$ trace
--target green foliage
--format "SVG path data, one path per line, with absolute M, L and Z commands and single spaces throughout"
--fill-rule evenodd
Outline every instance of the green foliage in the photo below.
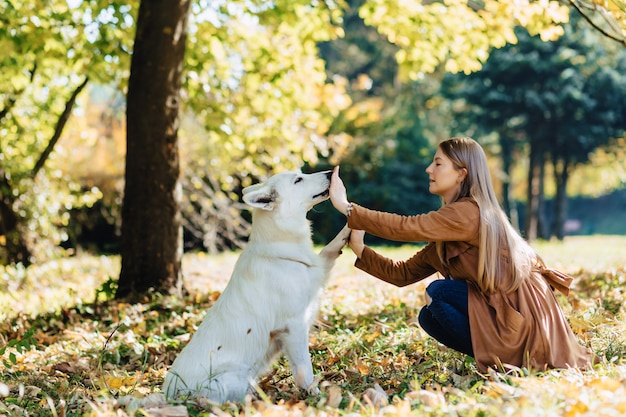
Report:
M 615 49 L 578 18 L 565 26 L 565 35 L 555 41 L 543 42 L 538 38 L 527 35 L 520 29 L 518 33 L 519 42 L 494 51 L 482 71 L 464 78 L 447 77 L 460 82 L 454 95 L 469 104 L 458 116 L 488 132 L 495 130 L 513 138 L 523 136 L 528 140 L 542 142 L 548 151 L 557 157 L 574 163 L 587 161 L 591 152 L 598 147 L 621 135 L 626 127 L 624 100 L 626 93 L 624 87 L 625 55 L 622 50 Z
M 17 364 L 17 358 L 16 354 L 22 354 L 29 350 L 37 348 L 37 342 L 34 337 L 35 328 L 31 327 L 18 339 L 9 340 L 7 344 L 0 348 L 0 357 L 4 356 L 9 348 L 8 360 L 3 360 L 4 366 L 8 369 L 10 369 Z
M 328 143 L 324 137 L 333 118 L 347 101 L 342 85 L 326 79 L 323 62 L 317 55 L 316 43 L 333 38 L 340 29 L 335 23 L 341 13 L 341 4 L 327 3 L 319 7 L 312 7 L 309 2 L 301 1 L 260 6 L 244 2 L 222 5 L 201 1 L 193 9 L 186 62 L 185 90 L 188 97 L 188 105 L 202 127 L 201 138 L 185 142 L 184 154 L 195 155 L 194 167 L 217 179 L 227 193 L 232 191 L 243 181 L 242 186 L 249 185 L 254 177 L 263 177 L 274 171 L 300 167 L 303 161 L 314 163 L 319 153 L 329 153 Z M 193 138 L 193 132 L 183 129 L 184 136 Z
M 368 25 L 374 26 L 392 42 L 401 48 L 396 57 L 400 66 L 400 74 L 402 78 L 416 80 L 442 66 L 451 73 L 463 72 L 468 73 L 479 70 L 489 55 L 492 48 L 499 48 L 508 43 L 516 43 L 516 38 L 512 28 L 519 25 L 526 27 L 532 34 L 541 34 L 543 39 L 551 39 L 563 33 L 558 25 L 568 20 L 568 9 L 555 1 L 549 1 L 542 4 L 530 2 L 498 1 L 492 0 L 475 3 L 458 0 L 426 3 L 416 0 L 399 2 L 386 0 L 366 0 L 360 10 L 360 14 Z
M 130 46 L 128 33 L 133 23 L 130 6 L 97 1 L 73 2 L 71 6 L 65 1 L 44 1 L 25 2 L 3 1 L 0 5 L 0 43 L 3 51 L 0 62 L 3 71 L 0 77 L 0 168 L 6 175 L 11 187 L 9 205 L 18 218 L 20 233 L 25 235 L 24 241 L 32 247 L 32 252 L 42 260 L 53 255 L 52 249 L 67 237 L 62 228 L 67 225 L 69 208 L 92 204 L 101 196 L 98 190 L 86 191 L 61 173 L 58 166 L 67 162 L 53 153 L 42 174 L 33 179 L 33 168 L 53 136 L 61 114 L 74 89 L 87 77 L 98 82 L 114 82 L 124 77 L 129 56 Z
M 338 142 L 325 137 L 334 118 L 349 102 L 342 81 L 327 79 L 323 62 L 318 56 L 317 43 L 339 36 L 343 3 L 326 3 L 313 7 L 307 1 L 285 2 L 261 5 L 248 2 L 231 2 L 223 5 L 199 0 L 192 8 L 184 81 L 185 111 L 182 123 L 181 138 L 184 195 L 182 208 L 185 227 L 189 241 L 212 253 L 240 246 L 247 236 L 249 223 L 246 209 L 235 203 L 242 188 L 279 171 L 302 168 L 303 163 L 316 164 L 319 155 L 331 155 Z
M 437 75 L 425 76 L 423 81 L 412 83 L 398 83 L 398 66 L 394 57 L 399 48 L 390 43 L 372 28 L 366 25 L 357 13 L 359 3 L 355 0 L 346 14 L 344 24 L 345 36 L 320 45 L 321 56 L 327 61 L 327 70 L 331 78 L 340 77 L 347 79 L 347 90 L 352 98 L 353 104 L 338 115 L 331 128 L 331 133 L 348 135 L 352 138 L 346 149 L 327 158 L 318 168 L 340 164 L 342 177 L 351 200 L 370 208 L 405 214 L 421 213 L 439 207 L 440 200 L 428 192 L 428 181 L 425 169 L 432 159 L 436 142 L 449 134 L 446 128 L 447 123 L 440 108 L 434 108 L 437 101 L 439 83 Z M 316 241 L 325 241 L 342 226 L 329 205 L 317 208 L 310 216 L 316 223 L 314 228 L 316 235 L 323 234 L 323 238 L 318 237 Z
M 118 287 L 118 279 L 110 278 L 102 284 L 100 288 L 96 290 L 95 301 L 96 303 L 101 302 L 107 302 L 113 300 Z
M 193 2 L 183 88 L 186 121 L 180 131 L 186 185 L 185 208 L 201 219 L 215 207 L 194 208 L 194 202 L 213 197 L 228 201 L 236 199 L 240 188 L 275 171 L 300 167 L 333 165 L 358 147 L 346 161 L 346 173 L 352 165 L 362 170 L 373 168 L 373 174 L 354 174 L 354 184 L 371 184 L 368 190 L 351 187 L 358 197 L 375 190 L 385 193 L 369 199 L 386 203 L 387 208 L 399 205 L 399 193 L 388 186 L 397 184 L 398 189 L 421 187 L 419 180 L 399 184 L 398 178 L 409 178 L 413 166 L 421 174 L 429 143 L 443 136 L 448 120 L 425 123 L 436 118 L 423 110 L 433 106 L 432 92 L 417 93 L 414 103 L 402 95 L 407 86 L 397 81 L 417 78 L 436 83 L 422 73 L 442 70 L 473 72 L 485 61 L 491 49 L 516 40 L 512 28 L 519 23 L 548 40 L 561 33 L 553 23 L 566 20 L 565 10 L 554 2 L 434 2 L 344 1 L 315 3 L 306 0 L 272 2 L 254 1 L 213 2 L 198 0 Z M 32 168 L 51 137 L 66 100 L 87 75 L 92 83 L 116 85 L 123 91 L 128 74 L 137 2 L 106 2 L 101 0 L 16 2 L 12 0 L 0 2 L 0 45 L 5 53 L 0 58 L 0 166 L 11 180 L 12 208 L 19 215 L 26 240 L 40 246 L 48 242 L 48 249 L 36 248 L 35 255 L 51 254 L 51 248 L 66 239 L 67 209 L 92 205 L 102 194 L 96 187 L 75 184 L 79 179 L 60 174 L 59 168 L 73 164 L 71 147 L 53 153 L 39 177 L 31 179 Z M 355 50 L 350 26 L 360 15 L 369 27 L 356 35 L 369 40 L 368 49 Z M 219 216 L 218 224 L 246 227 L 237 208 Z M 318 51 L 343 36 L 345 49 L 336 48 L 334 58 Z M 240 230 L 228 237 L 220 248 L 234 246 L 242 239 Z M 420 117 L 415 121 L 399 112 L 408 104 Z M 194 186 L 211 182 L 214 194 L 206 196 Z M 435 203 L 426 199 L 409 204 L 432 207 Z M 392 166 L 396 154 L 411 156 Z M 195 232 L 209 234 L 196 219 Z

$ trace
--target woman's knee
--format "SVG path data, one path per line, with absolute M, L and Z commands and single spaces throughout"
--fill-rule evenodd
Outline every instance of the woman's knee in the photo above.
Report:
M 420 311 L 418 315 L 418 322 L 421 328 L 428 334 L 434 337 L 433 334 L 438 334 L 441 330 L 441 326 L 434 316 L 433 316 L 431 311 L 427 307 L 423 307 Z
M 428 303 L 430 306 L 431 300 L 437 301 L 454 300 L 460 297 L 464 297 L 466 299 L 468 291 L 467 282 L 449 279 L 440 279 L 432 282 L 426 289 L 427 300 L 429 296 L 430 299 Z
M 432 299 L 438 300 L 442 299 L 446 292 L 446 280 L 436 280 L 430 283 L 426 289 L 426 297 L 428 306 L 432 301 Z

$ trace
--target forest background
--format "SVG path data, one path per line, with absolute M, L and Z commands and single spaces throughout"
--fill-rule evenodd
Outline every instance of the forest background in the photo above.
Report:
M 320 170 L 340 163 L 352 199 L 368 207 L 406 214 L 424 212 L 438 207 L 439 201 L 428 193 L 425 169 L 439 139 L 466 134 L 479 140 L 492 158 L 493 174 L 506 212 L 529 240 L 578 234 L 626 232 L 623 210 L 625 105 L 623 13 L 619 1 L 602 14 L 574 3 L 562 5 L 553 2 L 515 9 L 505 3 L 435 3 L 423 6 L 380 2 L 266 4 L 262 2 L 217 4 L 200 1 L 191 4 L 178 120 L 175 159 L 180 158 L 180 209 L 184 249 L 216 252 L 241 247 L 248 232 L 249 214 L 239 203 L 241 188 L 284 169 Z M 119 253 L 121 231 L 126 145 L 126 94 L 138 3 L 80 1 L 22 5 L 4 1 L 0 39 L 3 55 L 0 151 L 1 206 L 0 259 L 5 264 L 38 262 L 59 254 L 58 249 Z M 318 222 L 328 211 L 313 214 L 317 242 L 327 240 L 339 226 L 330 222 Z M 127 174 L 143 189 L 153 190 L 158 187 L 144 175 Z M 147 212 L 145 201 L 142 217 L 160 218 L 159 212 Z M 139 106 L 145 114 L 148 97 L 142 97 Z M 140 147 L 140 155 L 159 151 Z M 167 172 L 167 164 L 152 169 Z
M 92 0 L 15 2 L 0 0 L 0 193 L 0 259 L 3 266 L 0 288 L 16 288 L 28 280 L 29 270 L 48 261 L 84 253 L 121 254 L 121 271 L 104 284 L 102 292 L 121 298 L 144 295 L 152 288 L 169 293 L 181 289 L 181 251 L 199 251 L 215 254 L 243 246 L 249 229 L 249 213 L 240 202 L 240 189 L 284 169 L 321 170 L 339 164 L 351 199 L 372 208 L 411 215 L 437 208 L 441 202 L 427 192 L 426 168 L 440 139 L 467 134 L 477 139 L 489 153 L 493 175 L 506 212 L 529 240 L 562 238 L 567 234 L 626 234 L 626 163 L 626 97 L 625 8 L 621 0 L 597 3 L 565 2 L 451 1 L 426 3 L 376 0 L 339 2 L 185 1 L 115 2 Z M 316 242 L 326 241 L 342 225 L 328 205 L 312 213 Z

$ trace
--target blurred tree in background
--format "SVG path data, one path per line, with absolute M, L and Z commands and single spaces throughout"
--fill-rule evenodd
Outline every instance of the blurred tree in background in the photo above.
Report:
M 98 190 L 85 190 L 59 170 L 62 157 L 53 151 L 73 108 L 75 100 L 87 82 L 106 83 L 122 80 L 127 72 L 130 47 L 126 34 L 133 22 L 125 18 L 130 6 L 117 4 L 104 6 L 98 1 L 75 2 L 71 7 L 64 1 L 0 2 L 0 64 L 2 71 L 0 78 L 0 192 L 0 262 L 29 262 L 51 256 L 59 243 L 67 238 L 63 227 L 67 226 L 69 209 L 92 204 L 101 196 Z
M 518 29 L 518 43 L 506 46 L 493 52 L 482 70 L 466 77 L 451 77 L 446 87 L 450 98 L 457 98 L 457 118 L 459 125 L 468 130 L 474 128 L 479 135 L 497 135 L 502 159 L 503 191 L 505 206 L 513 219 L 510 185 L 515 167 L 514 161 L 529 161 L 523 164 L 527 173 L 526 217 L 523 232 L 528 239 L 556 237 L 562 239 L 564 235 L 563 227 L 567 217 L 566 213 L 567 185 L 570 174 L 577 165 L 587 163 L 592 152 L 624 134 L 626 127 L 626 50 L 605 40 L 579 17 L 573 16 L 572 21 L 564 26 L 565 34 L 555 41 L 545 42 Z M 550 222 L 542 217 L 548 167 L 554 183 L 554 204 Z

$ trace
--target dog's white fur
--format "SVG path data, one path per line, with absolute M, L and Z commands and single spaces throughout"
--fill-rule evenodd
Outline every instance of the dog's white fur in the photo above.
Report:
M 206 316 L 189 343 L 175 360 L 165 379 L 163 390 L 168 398 L 201 396 L 219 403 L 243 400 L 250 386 L 269 366 L 281 350 L 287 355 L 296 384 L 300 387 L 315 392 L 313 385 L 313 371 L 308 349 L 308 335 L 310 327 L 318 311 L 319 298 L 334 262 L 349 239 L 350 230 L 346 226 L 318 255 L 313 251 L 310 224 L 305 215 L 314 205 L 327 199 L 331 171 L 309 174 L 286 172 L 275 175 L 264 183 L 244 188 L 244 202 L 253 207 L 251 235 L 248 244 L 239 257 L 228 285 Z

